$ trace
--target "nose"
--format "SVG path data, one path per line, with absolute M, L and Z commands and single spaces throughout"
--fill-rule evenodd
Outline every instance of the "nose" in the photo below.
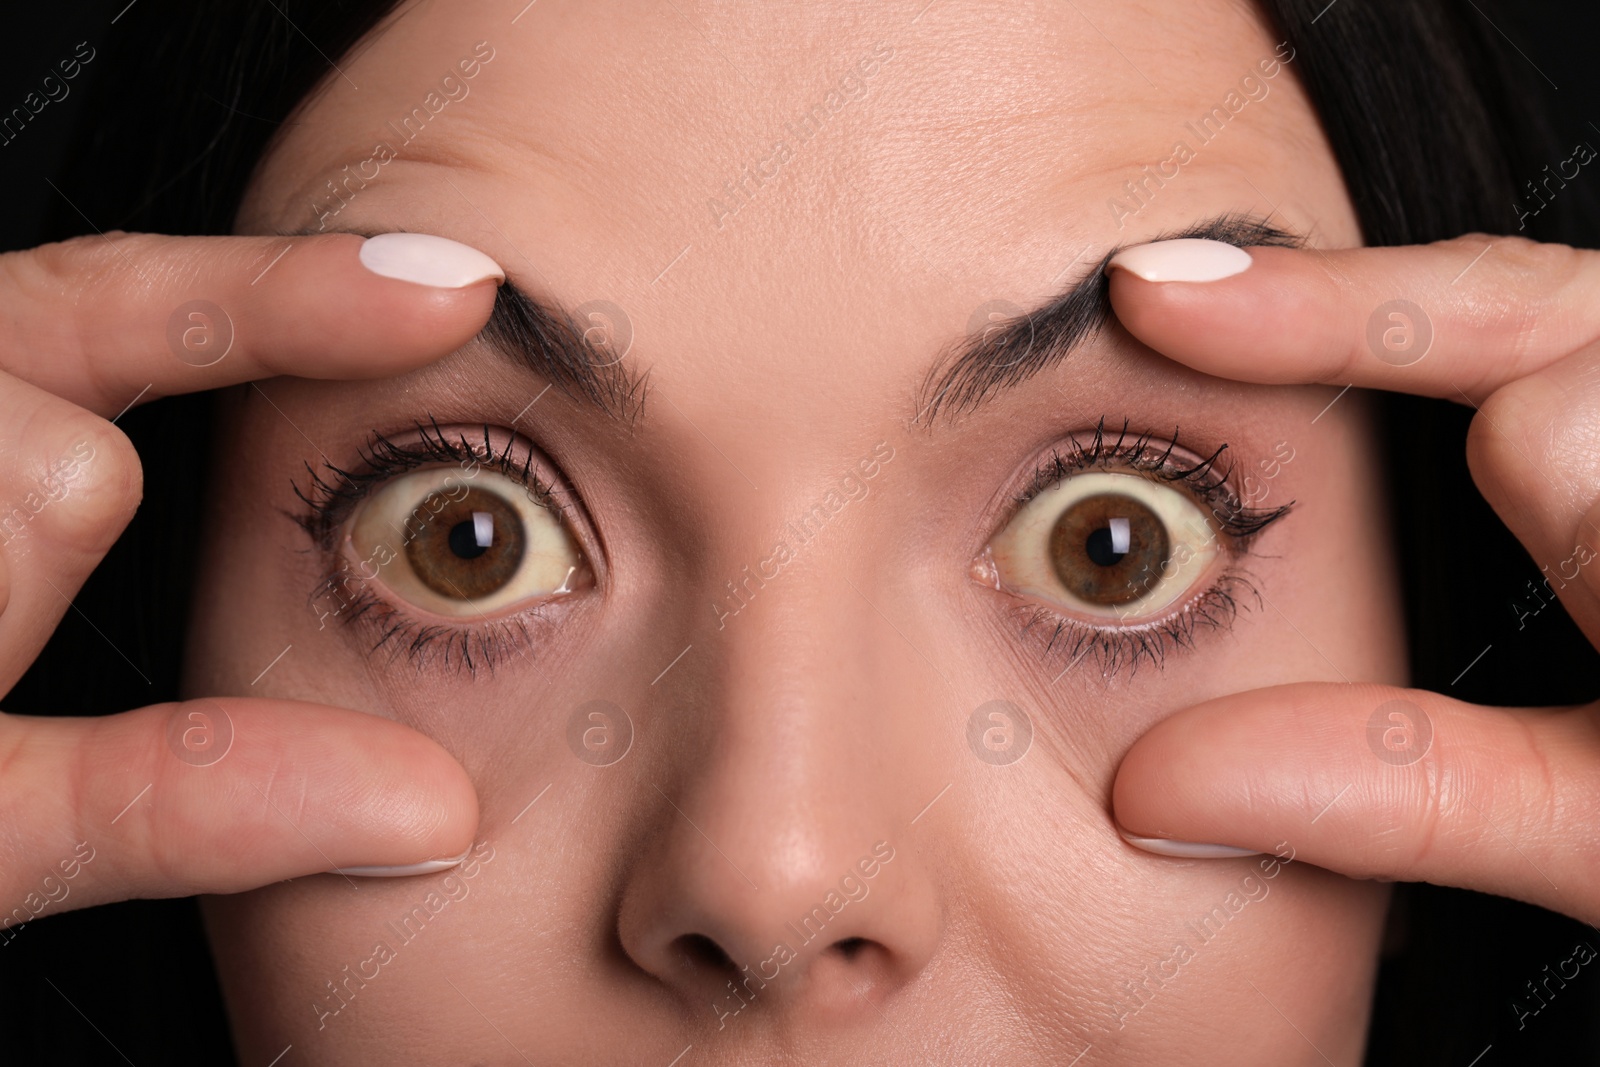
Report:
M 789 589 L 765 589 L 707 645 L 717 651 L 678 679 L 685 692 L 715 695 L 699 712 L 684 713 L 677 757 L 668 779 L 645 791 L 658 810 L 653 832 L 623 891 L 617 929 L 631 961 L 719 1028 L 749 1009 L 840 1021 L 875 1012 L 924 970 L 940 942 L 941 909 L 934 879 L 911 840 L 914 796 L 931 791 L 917 770 L 935 763 L 916 755 L 929 736 L 921 693 L 928 681 L 883 641 L 885 630 L 833 590 L 810 588 L 797 576 Z

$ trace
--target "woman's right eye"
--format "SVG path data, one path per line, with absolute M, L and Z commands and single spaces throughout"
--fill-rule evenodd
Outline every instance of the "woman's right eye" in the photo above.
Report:
M 406 604 L 449 619 L 471 619 L 504 612 L 521 604 L 575 591 L 590 580 L 587 560 L 558 513 L 535 499 L 528 488 L 507 475 L 479 466 L 470 475 L 455 466 L 414 470 L 383 483 L 358 504 L 349 522 L 348 549 L 362 578 L 375 578 Z

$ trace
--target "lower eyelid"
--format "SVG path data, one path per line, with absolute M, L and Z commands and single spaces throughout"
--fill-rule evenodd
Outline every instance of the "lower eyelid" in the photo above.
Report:
M 565 615 L 564 606 L 556 601 L 539 601 L 520 611 L 500 618 L 433 622 L 425 620 L 390 602 L 368 583 L 357 580 L 356 590 L 350 596 L 341 596 L 339 572 L 327 575 L 312 593 L 312 608 L 317 611 L 319 598 L 324 598 L 319 630 L 341 629 L 357 642 L 363 654 L 391 663 L 402 654 L 411 660 L 418 673 L 439 668 L 476 674 L 480 668 L 491 672 L 509 662 L 526 661 L 538 647 L 553 637 L 564 620 L 554 616 Z
M 1241 569 L 1228 567 L 1200 593 L 1184 600 L 1182 608 L 1149 622 L 1119 626 L 1102 626 L 1075 619 L 1022 595 L 1001 591 L 993 591 L 1007 600 L 1001 612 L 1035 654 L 1038 662 L 1051 681 L 1090 666 L 1107 679 L 1125 669 L 1131 678 L 1143 664 L 1163 669 L 1167 654 L 1176 649 L 1195 651 L 1197 639 L 1207 630 L 1229 631 L 1242 612 L 1261 608 L 1262 599 L 1253 579 Z

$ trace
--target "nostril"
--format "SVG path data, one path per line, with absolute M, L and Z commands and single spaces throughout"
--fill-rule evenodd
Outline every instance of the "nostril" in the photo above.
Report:
M 867 947 L 869 943 L 864 937 L 850 937 L 841 940 L 833 945 L 832 949 L 840 954 L 848 961 L 854 961 Z
M 673 943 L 686 968 L 713 972 L 731 972 L 737 969 L 725 950 L 712 939 L 704 935 L 696 934 L 685 934 L 675 939 Z

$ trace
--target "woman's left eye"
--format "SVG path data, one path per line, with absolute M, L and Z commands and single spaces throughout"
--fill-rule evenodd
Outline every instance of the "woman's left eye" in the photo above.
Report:
M 358 504 L 349 521 L 348 548 L 363 576 L 373 576 L 406 604 L 448 618 L 483 617 L 528 601 L 574 591 L 587 577 L 583 554 L 556 511 L 534 500 L 526 487 L 504 474 L 481 468 L 469 477 L 457 468 L 419 469 L 387 481 Z
M 996 583 L 1003 588 L 1047 600 L 1091 621 L 1111 619 L 1132 624 L 1151 621 L 1206 577 L 1219 551 L 1214 529 L 1189 494 L 1139 475 L 1089 471 L 1070 476 L 1035 496 L 989 544 L 985 556 Z

